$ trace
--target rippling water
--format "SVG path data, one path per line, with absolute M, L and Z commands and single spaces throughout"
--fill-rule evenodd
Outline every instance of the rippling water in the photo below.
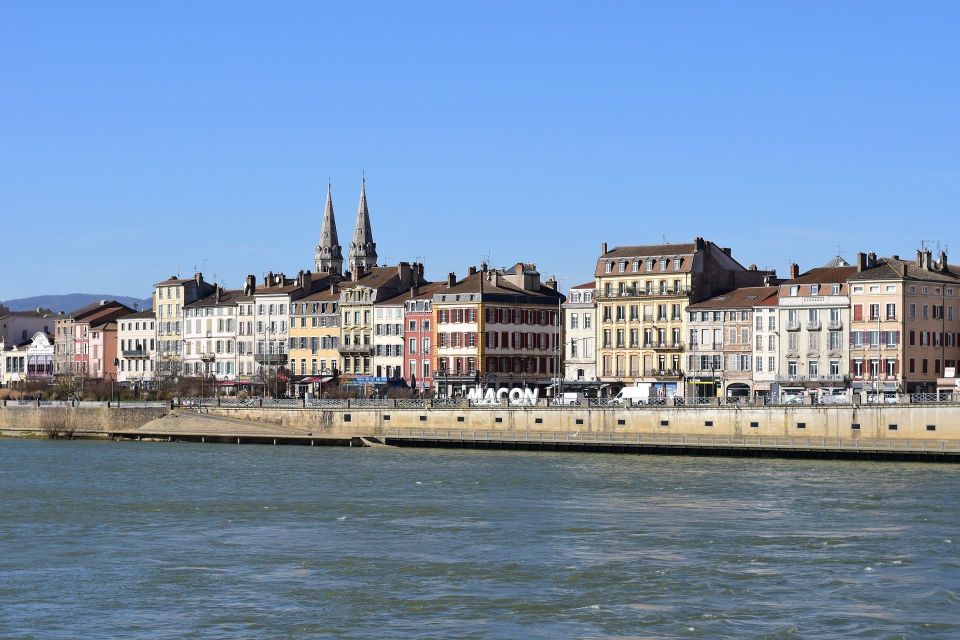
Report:
M 0 440 L 0 638 L 286 638 L 309 637 L 557 638 L 562 637 L 704 638 L 960 638 L 960 467 L 943 465 L 574 454 Z

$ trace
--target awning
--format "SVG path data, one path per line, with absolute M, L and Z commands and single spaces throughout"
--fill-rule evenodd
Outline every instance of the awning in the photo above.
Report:
M 303 384 L 322 383 L 320 384 L 326 383 L 332 380 L 334 378 L 331 376 L 311 376 L 302 379 L 298 381 L 298 384 Z

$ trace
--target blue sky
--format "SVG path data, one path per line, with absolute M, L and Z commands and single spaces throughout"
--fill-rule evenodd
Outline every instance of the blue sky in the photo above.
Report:
M 858 250 L 911 255 L 921 240 L 950 244 L 960 264 L 960 81 L 960 3 L 853 2 L 485 3 L 32 3 L 5 4 L 0 27 L 0 201 L 4 234 L 0 298 L 77 291 L 147 296 L 154 281 L 198 268 L 230 287 L 241 287 L 244 274 L 309 269 L 319 232 L 327 177 L 331 178 L 341 241 L 350 242 L 362 171 L 366 172 L 374 233 L 382 263 L 424 257 L 428 276 L 438 280 L 490 256 L 497 266 L 525 260 L 560 278 L 564 288 L 590 279 L 600 245 L 688 242 L 699 234 L 734 249 L 736 259 L 784 271 L 793 259 L 805 268 L 826 262 L 839 249 L 850 260 Z

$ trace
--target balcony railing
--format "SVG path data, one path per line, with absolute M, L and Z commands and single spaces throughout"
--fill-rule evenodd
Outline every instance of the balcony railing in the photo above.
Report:
M 831 320 L 828 324 L 828 330 L 833 331 L 842 330 L 843 326 L 842 322 L 838 320 Z
M 627 287 L 622 293 L 614 289 L 609 292 L 598 291 L 598 299 L 613 298 L 659 298 L 685 296 L 690 294 L 690 290 L 682 288 L 678 289 L 655 290 L 647 291 L 644 289 L 635 289 Z
M 267 365 L 280 365 L 285 364 L 288 360 L 288 353 L 257 353 L 254 358 L 257 363 Z
M 818 331 L 822 329 L 822 325 L 821 321 L 817 320 L 818 321 L 807 321 L 806 326 L 807 331 Z
M 849 377 L 845 374 L 818 374 L 800 375 L 778 374 L 776 378 L 778 382 L 793 382 L 797 383 L 808 382 L 844 382 Z
M 647 377 L 672 378 L 679 378 L 682 373 L 680 370 L 666 369 L 649 369 L 644 371 L 644 376 Z
M 785 323 L 785 329 L 788 331 L 799 331 L 801 327 L 801 323 L 796 321 L 791 322 L 790 320 Z
M 123 357 L 128 358 L 149 357 L 149 352 L 145 349 L 125 349 L 121 351 Z
M 373 352 L 373 346 L 371 345 L 341 344 L 338 348 L 339 352 L 347 354 L 358 354 L 371 355 Z

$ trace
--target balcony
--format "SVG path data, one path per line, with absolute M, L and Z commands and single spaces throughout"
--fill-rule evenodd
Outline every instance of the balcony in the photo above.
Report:
M 665 342 L 658 342 L 653 344 L 653 348 L 655 349 L 671 351 L 684 349 L 684 342 Z
M 373 345 L 341 344 L 338 348 L 339 352 L 344 354 L 359 355 L 372 355 L 373 351 Z
M 644 377 L 667 378 L 680 378 L 682 374 L 681 370 L 665 369 L 649 369 L 644 371 Z
M 140 348 L 142 349 L 125 349 L 120 352 L 124 358 L 142 358 L 149 357 L 149 353 L 146 349 Z
M 604 292 L 598 292 L 597 298 L 601 300 L 605 299 L 624 298 L 649 299 L 689 296 L 691 290 L 680 288 L 680 289 L 652 290 L 648 292 L 644 289 L 635 289 L 627 287 L 622 293 L 618 291 L 613 290 L 608 293 Z
M 843 326 L 842 322 L 838 320 L 831 320 L 828 324 L 828 330 L 833 331 L 842 330 Z
M 788 331 L 799 331 L 801 327 L 801 323 L 797 321 L 786 321 L 785 324 L 785 329 Z
M 818 320 L 814 321 L 807 321 L 806 326 L 807 331 L 818 331 L 822 329 L 822 325 L 821 321 Z
M 849 376 L 842 374 L 822 374 L 800 375 L 778 374 L 776 377 L 777 382 L 784 383 L 824 382 L 845 382 Z
M 287 363 L 288 359 L 288 353 L 257 353 L 255 356 L 255 360 L 258 364 L 267 365 L 282 365 Z

